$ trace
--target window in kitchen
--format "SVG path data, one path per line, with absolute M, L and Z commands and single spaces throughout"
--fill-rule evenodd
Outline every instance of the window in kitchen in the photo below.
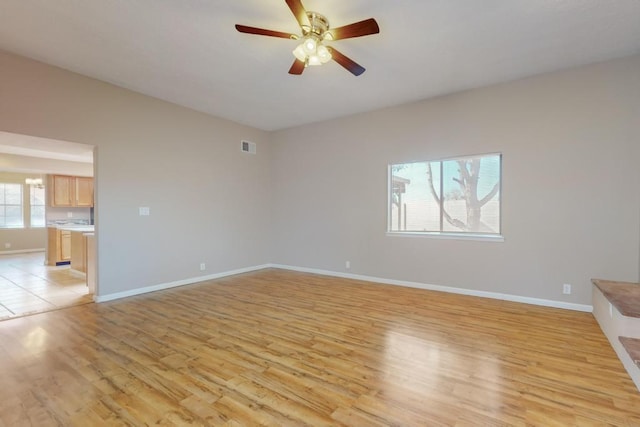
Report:
M 44 187 L 32 185 L 30 188 L 30 227 L 45 227 L 45 191 Z
M 501 239 L 501 154 L 496 154 L 452 158 L 443 160 L 393 164 L 389 166 L 388 233 L 401 234 L 493 238 Z
M 0 228 L 21 228 L 24 226 L 23 213 L 23 201 L 22 184 L 6 183 L 0 183 Z

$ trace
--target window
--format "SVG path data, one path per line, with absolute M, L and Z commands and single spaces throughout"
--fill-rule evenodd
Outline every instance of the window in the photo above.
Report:
M 23 186 L 20 184 L 0 183 L 0 228 L 21 228 L 24 226 L 23 215 L 23 197 L 22 190 Z
M 44 187 L 40 186 L 32 185 L 30 188 L 30 227 L 45 227 L 45 191 Z
M 388 232 L 488 236 L 500 237 L 501 154 L 491 154 L 434 161 L 394 164 L 389 166 L 389 217 Z

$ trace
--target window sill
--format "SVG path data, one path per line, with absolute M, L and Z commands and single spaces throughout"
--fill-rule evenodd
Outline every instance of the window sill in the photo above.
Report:
M 387 231 L 385 236 L 392 237 L 407 237 L 430 238 L 436 239 L 457 240 L 485 241 L 492 242 L 504 242 L 504 236 L 500 235 L 489 235 L 466 233 L 465 234 L 459 233 L 425 232 L 403 232 Z

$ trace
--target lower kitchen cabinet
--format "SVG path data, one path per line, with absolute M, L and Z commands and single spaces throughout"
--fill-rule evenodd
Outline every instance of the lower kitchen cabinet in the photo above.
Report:
M 71 258 L 71 231 L 67 230 L 63 230 L 53 227 L 48 227 L 47 265 L 56 265 L 70 262 Z
M 84 231 L 71 231 L 71 269 L 83 273 L 87 273 L 87 238 Z

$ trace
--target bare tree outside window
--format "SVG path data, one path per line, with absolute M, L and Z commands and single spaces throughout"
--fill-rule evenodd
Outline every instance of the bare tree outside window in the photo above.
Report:
M 501 158 L 500 154 L 493 154 L 436 161 L 399 164 L 390 166 L 390 183 L 389 232 L 415 232 L 462 233 L 496 235 L 500 235 L 500 206 Z

